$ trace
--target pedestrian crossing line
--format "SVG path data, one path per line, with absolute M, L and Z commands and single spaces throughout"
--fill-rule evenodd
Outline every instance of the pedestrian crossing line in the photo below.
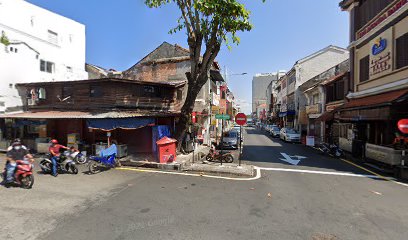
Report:
M 256 173 L 254 177 L 248 178 L 237 178 L 218 176 L 210 175 L 193 173 L 175 172 L 156 170 L 142 169 L 130 167 L 121 167 L 115 169 L 119 170 L 130 171 L 143 172 L 156 173 L 174 175 L 192 176 L 195 177 L 203 177 L 208 178 L 221 179 L 239 181 L 249 181 L 256 180 L 260 178 L 261 178 L 261 173 L 260 169 L 256 167 L 254 168 Z
M 396 181 L 396 179 L 395 178 L 387 177 L 383 176 L 372 171 L 366 168 L 352 162 L 348 160 L 341 158 L 339 159 L 347 163 L 363 170 L 369 173 L 373 174 L 379 178 L 384 180 L 389 181 L 402 186 L 408 187 L 408 184 L 403 183 Z
M 316 174 L 327 175 L 345 176 L 356 177 L 361 177 L 377 179 L 382 177 L 380 177 L 375 175 L 359 174 L 349 173 L 343 172 L 339 172 L 321 171 L 311 170 L 297 169 L 277 168 L 272 168 L 256 167 L 260 169 L 260 170 L 271 171 L 289 172 L 304 173 Z

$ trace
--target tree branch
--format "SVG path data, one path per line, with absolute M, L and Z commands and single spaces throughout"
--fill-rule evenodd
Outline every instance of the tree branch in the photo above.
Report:
M 185 22 L 186 27 L 188 32 L 189 38 L 194 38 L 195 36 L 195 32 L 194 28 L 190 22 L 189 21 L 189 17 L 188 19 L 186 11 L 185 6 L 186 8 L 185 2 L 182 1 L 184 0 L 177 0 L 177 4 L 178 4 L 180 9 L 182 13 L 182 16 Z

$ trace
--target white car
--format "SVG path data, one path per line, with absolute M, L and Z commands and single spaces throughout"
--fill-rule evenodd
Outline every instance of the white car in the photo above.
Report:
M 280 128 L 276 126 L 274 126 L 271 128 L 270 135 L 273 137 L 279 137 L 280 135 Z
M 237 131 L 231 130 L 231 131 L 224 133 L 223 140 L 223 145 L 224 147 L 237 149 L 238 148 L 239 136 Z
M 300 133 L 299 133 L 295 130 L 291 128 L 282 128 L 280 131 L 280 139 L 287 142 L 299 142 L 301 141 L 300 137 Z

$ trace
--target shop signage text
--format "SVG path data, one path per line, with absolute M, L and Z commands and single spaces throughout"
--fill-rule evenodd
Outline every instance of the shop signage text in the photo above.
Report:
M 216 114 L 215 117 L 216 119 L 229 120 L 230 118 L 230 116 L 228 115 L 220 114 Z
M 320 111 L 321 107 L 320 109 L 320 104 L 313 104 L 315 105 L 306 106 L 306 113 L 309 114 L 314 114 L 322 112 Z
M 384 32 L 379 37 L 375 39 L 370 42 L 371 49 L 370 58 L 370 79 L 380 77 L 392 71 L 392 46 L 393 48 L 392 39 L 392 29 L 389 29 Z
M 400 9 L 408 3 L 408 0 L 401 0 L 392 5 L 382 14 L 375 19 L 374 19 L 365 27 L 359 31 L 357 33 L 357 39 L 359 39 L 366 35 L 368 33 L 377 26 L 383 22 Z

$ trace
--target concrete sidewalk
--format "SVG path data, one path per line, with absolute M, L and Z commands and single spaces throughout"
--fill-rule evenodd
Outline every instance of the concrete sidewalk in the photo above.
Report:
M 252 165 L 241 164 L 241 166 L 238 166 L 239 154 L 238 150 L 230 151 L 234 158 L 234 162 L 230 163 L 210 162 L 205 160 L 205 156 L 209 153 L 209 147 L 201 146 L 193 152 L 187 155 L 178 156 L 178 160 L 181 165 L 181 170 L 186 171 L 204 172 L 209 173 L 225 174 L 229 174 L 245 176 L 253 176 L 254 168 Z

